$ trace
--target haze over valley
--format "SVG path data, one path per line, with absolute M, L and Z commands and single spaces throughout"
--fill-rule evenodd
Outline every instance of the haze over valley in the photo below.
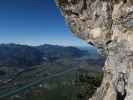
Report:
M 32 92 L 34 92 L 38 91 L 43 92 L 44 90 L 49 91 L 50 87 L 51 88 L 55 91 L 54 89 L 58 89 L 59 87 L 57 86 L 62 86 L 61 84 L 65 84 L 63 83 L 66 82 L 66 84 L 70 84 L 73 80 L 73 85 L 66 85 L 71 87 L 73 87 L 76 92 L 77 88 L 74 81 L 76 81 L 78 73 L 88 73 L 89 71 L 89 76 L 92 75 L 92 76 L 97 74 L 95 73 L 101 73 L 101 66 L 102 66 L 104 62 L 104 58 L 97 53 L 91 53 L 91 51 L 86 49 L 69 46 L 68 47 L 64 46 L 46 44 L 38 46 L 21 45 L 17 44 L 0 44 L 0 94 L 0 98 L 2 98 L 9 97 L 5 99 L 7 100 L 11 100 L 10 96 L 11 96 L 16 99 L 16 96 L 19 96 L 20 100 L 23 98 L 24 100 L 28 100 L 26 94 L 28 93 L 24 91 L 30 90 L 27 88 L 31 88 L 30 92 L 27 92 L 31 94 L 29 95 L 33 95 Z M 46 97 L 47 98 L 51 97 L 51 92 L 48 92 L 47 96 Z M 60 92 L 62 91 L 60 90 L 58 95 L 57 93 L 57 97 L 61 99 Z M 63 89 L 63 87 L 62 88 L 65 94 L 66 90 L 67 89 Z M 44 88 L 40 90 L 39 88 L 40 86 Z M 55 82 L 58 80 L 59 84 Z M 50 84 L 49 81 L 53 81 Z M 77 95 L 74 91 L 74 95 Z M 44 98 L 46 96 L 44 94 L 43 96 Z M 47 78 L 49 79 L 47 83 Z M 25 95 L 22 93 L 26 93 Z M 47 86 L 44 85 L 49 85 Z M 33 88 L 38 88 L 36 89 Z M 37 99 L 40 100 L 42 99 Z M 48 100 L 50 99 L 45 99 Z

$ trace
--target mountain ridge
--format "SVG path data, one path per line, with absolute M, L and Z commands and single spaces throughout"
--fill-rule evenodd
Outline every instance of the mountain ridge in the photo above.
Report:
M 18 66 L 22 67 L 29 66 L 37 65 L 42 63 L 45 62 L 43 58 L 45 57 L 49 59 L 47 60 L 53 60 L 67 58 L 74 58 L 81 57 L 87 55 L 92 55 L 86 50 L 82 50 L 78 48 L 70 46 L 64 47 L 66 46 L 53 45 L 47 44 L 36 46 L 24 45 L 12 43 L 8 43 L 10 44 L 0 44 L 0 66 Z

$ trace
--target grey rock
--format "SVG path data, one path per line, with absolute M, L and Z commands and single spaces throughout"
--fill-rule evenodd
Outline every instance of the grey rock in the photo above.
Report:
M 87 42 L 90 42 L 94 44 L 99 50 L 100 47 L 100 51 L 105 52 L 101 54 L 105 54 L 107 58 L 105 64 L 103 68 L 104 72 L 104 76 L 103 81 L 101 85 L 97 90 L 93 97 L 89 99 L 92 100 L 133 100 L 133 0 L 56 0 L 56 3 L 60 10 L 66 21 L 69 25 L 71 30 L 75 35 L 84 40 Z

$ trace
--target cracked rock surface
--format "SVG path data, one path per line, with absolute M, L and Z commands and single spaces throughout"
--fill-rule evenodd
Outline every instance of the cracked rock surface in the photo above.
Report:
M 99 87 L 94 95 L 90 100 L 133 100 L 133 0 L 56 0 L 56 3 L 69 26 L 71 30 L 76 36 L 97 47 L 107 58 L 105 64 L 104 68 L 103 66 L 104 76 L 103 81 L 100 87 Z

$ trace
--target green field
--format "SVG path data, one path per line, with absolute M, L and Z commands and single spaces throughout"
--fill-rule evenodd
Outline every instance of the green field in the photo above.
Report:
M 97 87 L 99 87 L 100 84 L 102 79 L 102 74 L 97 72 L 91 72 L 84 70 L 86 71 L 79 69 L 81 70 L 76 70 L 71 72 L 65 73 L 65 74 L 48 80 L 37 85 L 27 90 L 17 94 L 16 96 L 20 95 L 18 97 L 12 96 L 15 98 L 7 98 L 4 100 L 87 100 L 95 91 Z M 39 85 L 41 84 L 41 86 Z

